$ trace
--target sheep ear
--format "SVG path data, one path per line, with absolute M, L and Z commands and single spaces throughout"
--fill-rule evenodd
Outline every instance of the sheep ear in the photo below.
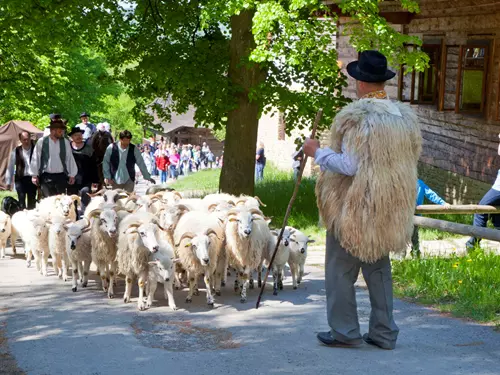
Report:
M 84 229 L 83 228 L 82 233 L 86 233 L 90 231 L 92 229 L 89 227 Z
M 149 261 L 148 264 L 152 266 L 157 265 L 158 261 L 157 263 L 157 260 L 153 261 Z
M 180 259 L 179 258 L 176 258 L 172 259 L 173 264 L 174 263 L 176 263 L 180 262 Z
M 308 239 L 307 243 L 315 243 L 315 240 L 313 239 Z

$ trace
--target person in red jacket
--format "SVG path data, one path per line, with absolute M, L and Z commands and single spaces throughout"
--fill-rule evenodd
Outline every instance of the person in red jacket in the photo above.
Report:
M 156 164 L 157 168 L 160 172 L 160 179 L 161 183 L 166 183 L 167 179 L 167 174 L 169 163 L 169 159 L 164 145 L 162 144 L 161 143 L 155 153 L 156 160 Z

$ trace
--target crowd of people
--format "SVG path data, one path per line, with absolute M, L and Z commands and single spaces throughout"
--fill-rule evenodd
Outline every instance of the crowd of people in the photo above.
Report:
M 73 126 L 68 133 L 67 122 L 60 114 L 50 114 L 50 123 L 44 131 L 44 136 L 35 142 L 29 132 L 24 131 L 19 134 L 20 145 L 12 151 L 5 179 L 8 190 L 16 190 L 21 208 L 34 209 L 38 199 L 65 193 L 80 195 L 82 203 L 81 207 L 83 211 L 91 199 L 88 193 L 99 189 L 106 185 L 132 192 L 139 176 L 155 184 L 154 175 L 159 175 L 162 184 L 169 178 L 176 180 L 179 175 L 184 175 L 204 169 L 222 167 L 223 157 L 216 157 L 205 142 L 200 146 L 168 144 L 163 138 L 158 142 L 136 146 L 131 142 L 132 134 L 127 130 L 120 132 L 118 140 L 114 141 L 109 123 L 92 124 L 89 120 L 90 115 L 84 111 L 81 115 L 81 123 Z
M 202 146 L 198 145 L 194 146 L 190 144 L 181 144 L 169 143 L 162 138 L 154 144 L 144 144 L 140 146 L 141 154 L 149 174 L 160 176 L 161 183 L 165 183 L 169 179 L 175 181 L 179 175 L 187 176 L 191 173 L 205 169 L 222 168 L 223 160 L 223 152 L 220 157 L 216 157 L 205 141 Z M 140 169 L 135 171 L 140 174 Z

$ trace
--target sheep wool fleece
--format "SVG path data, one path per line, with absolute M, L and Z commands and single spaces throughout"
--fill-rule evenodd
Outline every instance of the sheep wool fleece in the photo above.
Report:
M 415 207 L 417 175 L 417 164 L 421 150 L 422 139 L 416 115 L 410 107 L 401 103 L 369 98 L 359 100 L 350 104 L 338 113 L 331 129 L 331 149 L 340 153 L 343 142 L 346 149 L 354 153 L 358 160 L 358 171 L 353 177 L 327 171 L 320 173 L 316 187 L 317 202 L 322 219 L 329 231 L 350 254 L 364 262 L 373 263 L 394 252 L 404 251 L 411 238 L 413 227 L 413 218 Z M 399 110 L 401 116 L 390 109 L 395 107 Z

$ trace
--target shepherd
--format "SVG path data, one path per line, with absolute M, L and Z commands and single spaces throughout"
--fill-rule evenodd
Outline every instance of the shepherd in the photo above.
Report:
M 421 149 L 422 138 L 416 115 L 410 107 L 398 102 L 389 100 L 384 83 L 393 78 L 395 73 L 387 69 L 387 58 L 379 52 L 370 50 L 362 52 L 358 61 L 351 62 L 347 67 L 348 74 L 355 79 L 358 100 L 348 105 L 338 113 L 331 129 L 330 147 L 321 148 L 317 140 L 307 139 L 304 145 L 304 152 L 307 156 L 314 157 L 321 170 L 316 187 L 317 202 L 321 217 L 327 229 L 325 269 L 327 308 L 327 317 L 330 330 L 316 335 L 322 344 L 335 347 L 358 347 L 364 342 L 390 351 L 395 348 L 399 331 L 393 316 L 393 296 L 391 266 L 389 254 L 405 251 L 413 233 L 413 217 L 415 208 L 417 176 L 417 164 Z M 368 286 L 371 308 L 368 333 L 361 336 L 354 288 L 360 269 Z

